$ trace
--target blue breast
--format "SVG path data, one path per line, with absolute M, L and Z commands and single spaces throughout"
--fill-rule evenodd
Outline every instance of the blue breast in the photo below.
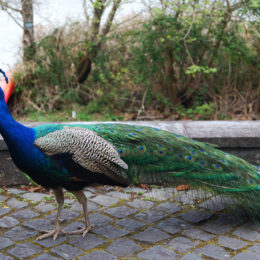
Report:
M 69 182 L 70 176 L 67 170 L 59 164 L 46 155 L 35 146 L 34 147 L 34 142 L 37 135 L 35 129 L 27 128 L 22 128 L 12 134 L 12 139 L 7 141 L 7 142 L 11 156 L 18 168 L 30 176 L 37 183 L 46 187 L 53 188 L 66 185 Z

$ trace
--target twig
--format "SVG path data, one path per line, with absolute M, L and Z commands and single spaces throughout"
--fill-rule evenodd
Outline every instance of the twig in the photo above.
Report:
M 145 109 L 144 105 L 146 97 L 148 90 L 148 89 L 147 87 L 143 95 L 141 106 L 142 107 L 138 110 L 137 117 L 141 114 L 141 111 L 142 113 Z
M 22 97 L 37 110 L 37 111 L 42 112 L 42 110 L 34 103 L 28 98 L 25 96 Z

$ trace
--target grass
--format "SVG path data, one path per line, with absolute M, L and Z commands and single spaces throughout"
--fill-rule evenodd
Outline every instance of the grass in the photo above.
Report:
M 28 122 L 54 122 L 77 121 L 119 121 L 124 120 L 124 115 L 117 115 L 112 112 L 114 111 L 106 111 L 103 113 L 98 112 L 90 113 L 87 111 L 85 106 L 77 106 L 74 110 L 76 113 L 76 118 L 72 118 L 72 109 L 70 108 L 65 109 L 61 111 L 49 112 L 37 111 L 33 110 L 29 111 L 25 111 L 22 115 L 14 116 L 17 121 Z

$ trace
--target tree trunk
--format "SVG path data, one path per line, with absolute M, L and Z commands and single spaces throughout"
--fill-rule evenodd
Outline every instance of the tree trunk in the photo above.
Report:
M 171 47 L 170 46 L 167 52 L 168 55 L 167 56 L 168 59 L 166 65 L 166 76 L 167 80 L 166 85 L 166 94 L 172 101 L 176 103 L 177 101 L 178 88 L 177 87 L 177 81 L 175 77 L 175 73 L 173 67 L 174 59 L 173 55 L 173 51 Z
M 24 61 L 28 61 L 33 59 L 35 54 L 34 32 L 33 23 L 33 0 L 21 0 L 22 6 L 23 27 L 24 32 L 23 33 L 23 59 Z
M 82 83 L 86 81 L 91 71 L 91 67 L 93 60 L 97 55 L 102 46 L 102 38 L 109 33 L 113 21 L 115 16 L 116 12 L 120 6 L 121 0 L 112 0 L 112 7 L 103 26 L 101 30 L 101 19 L 103 15 L 109 1 L 105 0 L 94 0 L 96 1 L 91 1 L 93 6 L 93 16 L 90 31 L 90 42 L 94 43 L 91 52 L 89 49 L 86 53 L 81 59 L 79 64 L 77 67 L 77 79 L 78 83 Z M 84 5 L 86 9 L 86 1 L 84 1 Z M 85 16 L 88 18 L 88 15 Z
M 87 79 L 90 72 L 91 72 L 91 68 L 92 62 L 87 56 L 85 56 L 81 58 L 79 65 L 77 69 L 77 76 L 78 74 L 77 81 L 78 83 L 82 83 Z

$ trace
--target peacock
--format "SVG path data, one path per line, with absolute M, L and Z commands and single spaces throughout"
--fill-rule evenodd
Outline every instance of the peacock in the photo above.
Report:
M 88 218 L 87 199 L 83 192 L 84 187 L 94 183 L 117 185 L 141 184 L 174 185 L 178 182 L 188 183 L 195 188 L 204 188 L 218 194 L 222 194 L 232 196 L 251 211 L 257 213 L 260 208 L 260 181 L 259 168 L 235 156 L 216 149 L 214 146 L 193 140 L 180 135 L 155 128 L 134 125 L 101 123 L 97 124 L 45 124 L 32 128 L 27 127 L 14 120 L 9 112 L 2 89 L 0 87 L 0 131 L 7 145 L 14 163 L 37 183 L 53 190 L 58 205 L 55 226 L 53 230 L 47 231 L 36 239 L 51 237 L 55 240 L 59 233 L 68 234 L 81 234 L 85 236 L 92 228 Z M 81 229 L 69 232 L 63 231 L 60 226 L 60 216 L 64 201 L 63 188 L 74 194 L 82 206 L 85 219 L 85 226 Z

